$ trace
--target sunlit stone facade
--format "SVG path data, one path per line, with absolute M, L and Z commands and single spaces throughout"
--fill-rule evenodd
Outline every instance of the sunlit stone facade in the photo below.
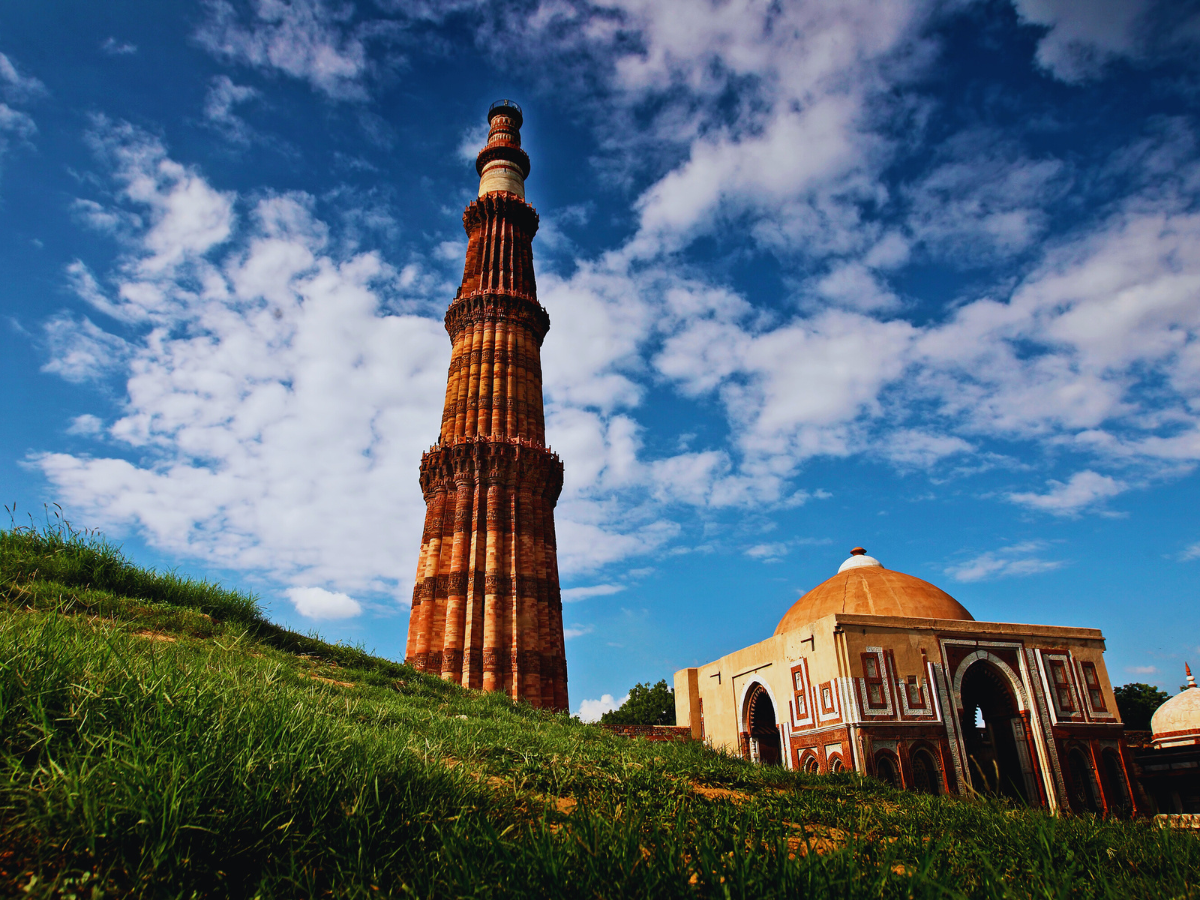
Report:
M 977 791 L 1005 795 L 1035 806 L 1131 815 L 1137 802 L 1130 789 L 1131 760 L 1104 663 L 1104 637 L 1096 629 L 979 622 L 949 594 L 920 579 L 887 569 L 856 547 L 837 574 L 800 598 L 785 614 L 772 637 L 703 666 L 675 673 L 677 722 L 690 727 L 692 735 L 756 761 L 816 772 L 851 770 L 879 777 L 901 787 L 933 793 Z

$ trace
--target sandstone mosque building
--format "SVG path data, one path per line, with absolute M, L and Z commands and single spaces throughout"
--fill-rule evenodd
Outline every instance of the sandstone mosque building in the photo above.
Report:
M 414 589 L 406 652 L 408 664 L 468 687 L 502 692 L 541 708 L 568 710 L 567 676 L 553 513 L 563 482 L 563 463 L 545 444 L 540 348 L 551 322 L 537 299 L 531 246 L 540 218 L 525 200 L 524 182 L 530 171 L 529 157 L 521 147 L 522 110 L 514 102 L 502 99 L 489 108 L 489 137 L 477 157 L 478 195 L 462 216 L 468 240 L 463 280 L 444 318 L 452 346 L 440 436 L 421 461 L 420 481 L 427 508 Z
M 1105 642 L 1099 629 L 979 622 L 949 594 L 923 580 L 887 568 L 857 547 L 835 575 L 802 596 L 784 615 L 771 637 L 700 667 L 680 670 L 675 676 L 677 724 L 691 728 L 691 736 L 754 760 L 814 772 L 858 771 L 902 787 L 936 794 L 945 792 L 1001 794 L 1048 809 L 1128 815 L 1136 811 L 1130 776 L 1133 768 L 1103 657 Z

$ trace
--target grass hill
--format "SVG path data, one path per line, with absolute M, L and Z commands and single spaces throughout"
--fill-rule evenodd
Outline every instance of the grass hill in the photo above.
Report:
M 695 744 L 656 744 L 613 737 L 594 726 L 446 684 L 396 663 L 280 629 L 266 621 L 253 597 L 215 585 L 139 569 L 98 535 L 59 526 L 0 532 L 0 895 L 43 897 L 871 897 L 1197 897 L 1200 840 L 1146 823 L 1055 817 L 990 801 L 921 797 L 849 774 L 821 777 L 750 765 Z

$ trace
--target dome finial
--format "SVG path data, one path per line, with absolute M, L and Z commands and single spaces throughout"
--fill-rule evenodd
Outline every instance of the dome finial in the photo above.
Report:
M 1197 686 L 1195 679 L 1188 663 L 1185 661 L 1186 682 L 1187 680 L 1186 689 L 1196 688 Z
M 873 567 L 882 568 L 881 563 L 876 559 L 870 556 L 866 555 L 866 550 L 861 547 L 855 547 L 851 552 L 850 557 L 839 566 L 838 573 L 854 568 Z

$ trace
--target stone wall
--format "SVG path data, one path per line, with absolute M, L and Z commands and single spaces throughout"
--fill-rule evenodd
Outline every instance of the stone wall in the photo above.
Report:
M 691 728 L 686 726 L 613 725 L 601 725 L 604 730 L 615 735 L 631 738 L 643 738 L 650 741 L 663 742 L 685 742 L 691 740 Z

